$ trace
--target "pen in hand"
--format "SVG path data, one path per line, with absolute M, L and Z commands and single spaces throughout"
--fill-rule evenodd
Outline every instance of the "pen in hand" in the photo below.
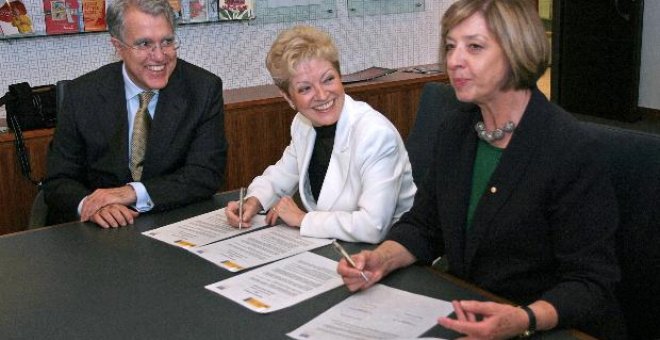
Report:
M 239 230 L 242 229 L 243 217 L 243 212 L 244 208 L 243 208 L 245 192 L 245 188 L 243 187 L 240 188 L 239 197 L 239 222 L 238 226 Z
M 353 268 L 357 268 L 355 263 L 343 247 L 335 240 L 333 240 L 332 243 L 333 246 L 338 253 L 340 253 Z M 367 277 L 363 271 L 361 269 L 360 273 L 364 280 L 367 282 L 369 281 Z

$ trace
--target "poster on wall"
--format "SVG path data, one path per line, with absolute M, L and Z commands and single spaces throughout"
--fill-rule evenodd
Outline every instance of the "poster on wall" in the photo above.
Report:
M 245 20 L 254 19 L 254 5 L 253 0 L 218 0 L 218 12 L 219 20 Z
M 179 20 L 182 16 L 181 0 L 170 0 L 168 1 L 173 10 L 175 20 Z
M 77 0 L 43 0 L 46 30 L 46 34 L 56 34 L 73 33 L 79 31 L 79 4 Z
M 33 32 L 32 22 L 30 16 L 24 3 L 19 0 L 10 1 L 8 0 L 0 7 L 0 35 L 9 35 L 31 33 Z
M 209 20 L 207 9 L 207 0 L 182 0 L 183 22 L 205 22 Z
M 106 11 L 105 0 L 82 0 L 83 12 L 83 19 L 84 31 L 106 31 Z

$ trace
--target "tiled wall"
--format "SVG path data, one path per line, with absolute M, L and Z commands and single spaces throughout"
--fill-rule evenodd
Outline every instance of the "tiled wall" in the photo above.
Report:
M 236 88 L 271 83 L 264 65 L 265 56 L 270 45 L 279 31 L 296 23 L 311 24 L 328 31 L 334 38 L 339 49 L 343 73 L 351 73 L 371 66 L 396 67 L 434 63 L 439 59 L 439 18 L 453 0 L 425 0 L 425 12 L 358 17 L 348 17 L 347 0 L 337 0 L 337 18 L 287 23 L 265 24 L 242 22 L 230 22 L 182 25 L 177 30 L 183 43 L 178 56 L 217 74 L 224 80 L 225 88 Z M 5 93 L 9 84 L 27 80 L 32 85 L 50 84 L 62 79 L 72 79 L 117 59 L 111 46 L 108 33 L 87 33 L 71 35 L 0 40 L 0 92 Z M 5 116 L 3 108 L 0 117 Z

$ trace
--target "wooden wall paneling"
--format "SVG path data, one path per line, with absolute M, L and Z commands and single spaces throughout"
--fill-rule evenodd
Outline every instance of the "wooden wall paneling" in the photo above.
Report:
M 387 117 L 397 128 L 403 139 L 406 139 L 414 123 L 418 105 L 418 101 L 422 90 L 423 84 L 414 84 L 375 92 L 367 91 L 363 91 L 351 94 L 355 99 L 369 103 L 375 109 Z
M 22 175 L 15 148 L 13 134 L 7 133 L 0 135 L 0 172 L 0 235 L 23 230 L 27 227 L 32 203 L 37 191 L 37 187 Z M 26 131 L 24 137 L 27 153 L 29 157 L 34 179 L 41 179 L 45 175 L 46 161 L 45 157 L 49 143 L 52 137 L 52 131 L 48 130 Z
M 225 111 L 225 127 L 227 139 L 229 144 L 226 189 L 230 190 L 248 186 L 253 178 L 263 173 L 266 167 L 280 159 L 285 147 L 290 143 L 290 125 L 295 113 L 283 99 L 282 102 L 229 110 Z

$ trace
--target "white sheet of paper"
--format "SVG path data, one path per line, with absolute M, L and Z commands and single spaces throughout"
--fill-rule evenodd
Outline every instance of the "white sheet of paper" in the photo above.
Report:
M 217 293 L 249 309 L 259 313 L 268 313 L 288 307 L 340 286 L 344 283 L 341 278 L 336 272 L 337 262 L 322 256 L 309 252 L 305 252 L 300 254 L 278 261 L 230 278 L 206 286 L 205 288 Z
M 302 237 L 298 228 L 294 228 L 283 225 L 278 225 L 271 228 L 267 228 L 226 240 L 191 249 L 193 253 L 225 269 L 235 272 L 285 258 L 303 252 L 330 244 L 332 240 Z
M 377 284 L 367 290 L 356 293 L 313 319 L 287 335 L 292 338 L 301 340 L 368 339 L 410 339 L 418 337 L 436 324 L 438 317 L 448 315 L 453 312 L 452 303 L 445 301 L 404 291 L 379 284 Z
M 246 233 L 267 225 L 265 219 L 265 215 L 255 215 L 251 222 L 252 227 L 239 229 L 229 225 L 225 213 L 225 208 L 222 208 L 168 225 L 143 232 L 143 235 L 183 248 L 190 249 L 198 247 L 237 235 L 242 233 Z

